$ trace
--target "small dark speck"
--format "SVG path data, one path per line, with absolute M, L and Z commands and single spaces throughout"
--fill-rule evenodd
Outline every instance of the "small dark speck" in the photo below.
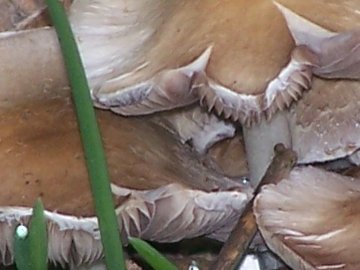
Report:
M 175 31 L 177 31 L 177 33 L 181 32 L 181 29 L 179 28 Z
M 39 194 L 40 197 L 43 197 L 44 195 L 43 191 L 42 193 L 41 191 Z
M 37 184 L 41 183 L 40 182 L 40 179 L 36 179 L 35 182 Z
M 21 113 L 21 118 L 24 120 L 29 120 L 30 116 L 31 116 L 31 112 L 27 111 L 25 111 Z
M 28 185 L 30 184 L 30 181 L 25 181 L 25 184 Z

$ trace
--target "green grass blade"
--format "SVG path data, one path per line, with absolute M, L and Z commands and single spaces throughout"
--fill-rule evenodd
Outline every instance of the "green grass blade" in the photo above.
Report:
M 94 111 L 87 81 L 76 43 L 69 23 L 62 5 L 56 0 L 47 0 L 50 16 L 58 34 L 60 45 L 62 49 L 65 64 L 72 91 L 76 111 L 89 175 L 91 187 L 94 199 L 95 208 L 99 223 L 101 237 L 104 248 L 105 260 L 108 270 L 114 270 L 125 269 L 125 265 L 117 220 L 114 209 L 114 203 L 112 198 L 106 161 L 103 146 Z
M 129 242 L 138 253 L 153 269 L 158 270 L 177 270 L 177 267 L 173 264 L 148 243 L 138 238 L 135 238 L 129 237 Z
M 29 242 L 26 236 L 26 238 L 19 237 L 15 232 L 14 241 L 14 246 L 15 264 L 18 270 L 31 270 L 31 263 L 29 257 Z
M 47 239 L 47 233 L 46 222 L 44 214 L 44 208 L 42 203 L 40 199 L 38 199 L 35 204 L 33 209 L 33 213 L 30 221 L 29 230 L 28 236 L 24 238 L 15 233 L 15 262 L 18 270 L 47 270 L 48 255 L 47 252 L 48 248 L 47 247 L 48 242 Z
M 30 269 L 43 270 L 47 270 L 47 263 L 48 259 L 47 248 L 48 241 L 47 240 L 47 233 L 46 222 L 44 214 L 44 208 L 42 203 L 40 199 L 38 199 L 33 209 L 33 213 L 30 224 L 29 229 L 29 245 L 30 253 L 29 251 L 30 256 L 29 256 L 32 268 Z

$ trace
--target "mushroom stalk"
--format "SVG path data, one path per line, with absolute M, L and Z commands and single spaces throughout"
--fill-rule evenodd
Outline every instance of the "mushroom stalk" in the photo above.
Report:
M 276 144 L 281 143 L 287 148 L 291 148 L 292 145 L 291 140 L 291 132 L 288 123 L 287 112 L 279 112 L 269 121 L 263 120 L 257 125 L 250 127 L 243 127 L 243 131 L 245 144 L 246 152 L 252 185 L 256 187 L 265 173 L 266 169 L 269 165 L 273 156 L 273 149 Z

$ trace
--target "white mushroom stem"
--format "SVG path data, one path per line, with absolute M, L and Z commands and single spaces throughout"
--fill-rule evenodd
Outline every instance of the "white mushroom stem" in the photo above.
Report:
M 266 169 L 270 163 L 274 152 L 274 146 L 279 143 L 281 143 L 290 148 L 292 146 L 291 141 L 291 133 L 288 122 L 287 112 L 278 112 L 268 121 L 264 119 L 258 124 L 251 127 L 243 127 L 243 132 L 250 175 L 251 182 L 253 186 L 257 186 L 259 182 L 265 173 Z

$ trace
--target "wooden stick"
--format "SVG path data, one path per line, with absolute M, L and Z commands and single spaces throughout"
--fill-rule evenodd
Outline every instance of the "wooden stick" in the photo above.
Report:
M 253 205 L 254 199 L 264 185 L 277 183 L 282 179 L 287 176 L 296 163 L 297 159 L 295 152 L 286 148 L 281 144 L 277 144 L 274 149 L 275 155 L 264 176 L 255 190 L 254 197 L 247 205 L 239 220 L 222 249 L 215 264 L 209 269 L 214 270 L 222 270 L 235 269 L 241 263 L 245 256 L 248 248 L 257 231 L 257 226 L 254 214 L 253 213 Z

